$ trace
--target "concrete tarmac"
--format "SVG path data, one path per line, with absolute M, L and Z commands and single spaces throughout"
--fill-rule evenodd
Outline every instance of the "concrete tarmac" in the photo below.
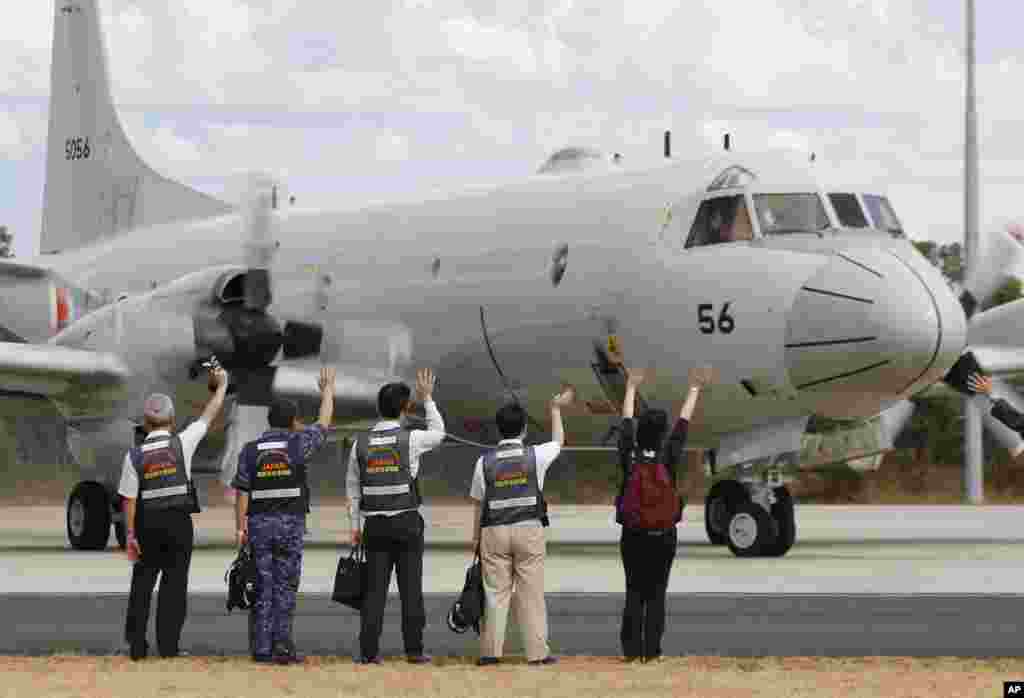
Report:
M 797 508 L 798 542 L 785 557 L 777 559 L 735 559 L 727 549 L 707 543 L 700 508 L 687 509 L 669 590 L 674 593 L 915 594 L 1015 594 L 1024 590 L 1024 507 L 842 507 L 808 506 Z M 98 553 L 70 551 L 63 533 L 63 512 L 58 508 L 8 508 L 0 527 L 0 593 L 127 593 L 130 566 L 125 557 L 113 547 Z M 548 541 L 547 590 L 568 593 L 624 593 L 624 582 L 617 546 L 619 532 L 607 507 L 552 507 Z M 455 593 L 460 589 L 471 554 L 468 509 L 428 507 L 423 513 L 428 522 L 424 586 L 426 592 Z M 197 545 L 191 568 L 190 589 L 200 593 L 222 593 L 224 572 L 235 554 L 230 510 L 213 508 L 195 517 Z M 342 508 L 321 509 L 310 516 L 311 536 L 307 541 L 301 592 L 329 593 L 339 557 L 349 553 L 347 516 Z
M 671 581 L 666 652 L 741 655 L 909 655 L 1018 656 L 1024 612 L 1024 506 L 797 507 L 798 544 L 781 559 L 737 559 L 725 548 L 707 544 L 700 507 L 688 507 Z M 63 509 L 55 507 L 11 507 L 0 520 L 0 612 L 15 632 L 0 635 L 0 652 L 46 653 L 57 650 L 108 653 L 120 647 L 131 565 L 114 547 L 99 553 L 71 552 L 65 539 Z M 553 650 L 563 653 L 617 654 L 624 579 L 617 549 L 618 530 L 609 507 L 552 507 L 546 573 Z M 226 614 L 224 574 L 235 553 L 230 508 L 214 507 L 196 516 L 197 544 L 190 575 L 191 609 L 182 643 L 192 652 L 244 654 L 247 644 L 245 613 Z M 305 652 L 350 655 L 358 629 L 358 614 L 328 601 L 338 558 L 348 554 L 347 512 L 341 507 L 316 507 L 310 519 L 311 532 L 305 554 L 296 635 Z M 437 655 L 474 653 L 476 634 L 454 635 L 444 625 L 444 616 L 462 584 L 470 558 L 470 511 L 464 508 L 428 507 L 424 587 L 428 601 L 427 645 Z M 397 598 L 391 598 L 382 641 L 385 652 L 401 652 Z M 510 653 L 519 645 L 517 630 L 510 629 Z
M 667 655 L 784 656 L 953 656 L 992 657 L 1020 656 L 1024 614 L 1024 596 L 772 595 L 671 594 L 663 648 Z M 0 634 L 0 654 L 45 654 L 57 652 L 108 654 L 124 651 L 123 632 L 127 595 L 33 595 L 0 596 L 0 610 L 8 631 Z M 620 655 L 621 594 L 552 594 L 548 596 L 550 647 L 556 654 L 614 656 Z M 359 614 L 320 595 L 300 595 L 293 632 L 300 651 L 307 654 L 353 656 L 358 648 Z M 247 612 L 226 613 L 222 595 L 192 595 L 180 646 L 194 655 L 246 655 L 248 651 Z M 427 651 L 436 656 L 478 656 L 478 636 L 471 630 L 459 636 L 448 629 L 444 621 L 454 594 L 427 594 L 426 598 L 427 624 L 424 638 Z M 381 641 L 382 655 L 391 656 L 403 654 L 398 598 L 391 597 L 388 604 Z M 522 646 L 514 619 L 507 635 L 506 655 L 522 654 Z M 150 620 L 150 647 L 155 648 L 153 624 Z

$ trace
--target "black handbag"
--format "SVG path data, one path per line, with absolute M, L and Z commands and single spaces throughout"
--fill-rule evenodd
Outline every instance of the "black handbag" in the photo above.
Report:
M 331 597 L 332 601 L 349 607 L 355 610 L 361 610 L 366 593 L 368 564 L 364 557 L 364 553 L 361 543 L 353 548 L 349 556 L 340 558 L 337 567 L 333 591 Z
M 256 586 L 258 577 L 255 562 L 248 545 L 241 547 L 237 556 L 224 576 L 228 586 L 228 596 L 226 606 L 229 613 L 235 608 L 246 610 L 252 609 L 255 603 L 257 594 Z
M 467 570 L 463 589 L 458 598 L 449 611 L 447 622 L 449 629 L 458 634 L 465 633 L 470 626 L 480 635 L 480 624 L 484 614 L 484 591 L 479 547 L 477 547 L 473 562 Z

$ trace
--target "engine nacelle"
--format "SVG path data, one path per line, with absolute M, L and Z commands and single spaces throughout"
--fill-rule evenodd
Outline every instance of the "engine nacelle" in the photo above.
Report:
M 239 267 L 222 273 L 214 282 L 208 302 L 202 305 L 193 316 L 197 355 L 200 359 L 213 353 L 227 369 L 255 369 L 268 366 L 283 352 L 283 358 L 299 358 L 318 354 L 321 348 L 323 335 L 322 328 L 317 325 L 288 321 L 283 325 L 267 311 L 248 309 L 244 305 L 246 280 L 251 271 Z

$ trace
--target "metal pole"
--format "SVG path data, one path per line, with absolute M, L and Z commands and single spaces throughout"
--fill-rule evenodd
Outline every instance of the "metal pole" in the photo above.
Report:
M 965 159 L 964 171 L 965 191 L 965 217 L 964 226 L 966 263 L 965 269 L 978 262 L 978 233 L 979 229 L 977 125 L 975 83 L 975 0 L 966 0 L 966 27 L 967 31 L 966 48 Z M 963 403 L 964 420 L 965 456 L 963 477 L 965 498 L 969 504 L 981 504 L 984 500 L 982 424 L 981 408 L 977 401 L 965 396 Z

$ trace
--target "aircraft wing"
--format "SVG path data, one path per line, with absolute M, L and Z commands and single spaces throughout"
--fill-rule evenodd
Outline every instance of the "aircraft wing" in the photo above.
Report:
M 73 349 L 59 346 L 9 342 L 0 342 L 0 391 L 24 393 L 54 398 L 64 396 L 73 390 L 82 395 L 119 385 L 131 375 L 129 370 L 119 358 L 112 354 Z

